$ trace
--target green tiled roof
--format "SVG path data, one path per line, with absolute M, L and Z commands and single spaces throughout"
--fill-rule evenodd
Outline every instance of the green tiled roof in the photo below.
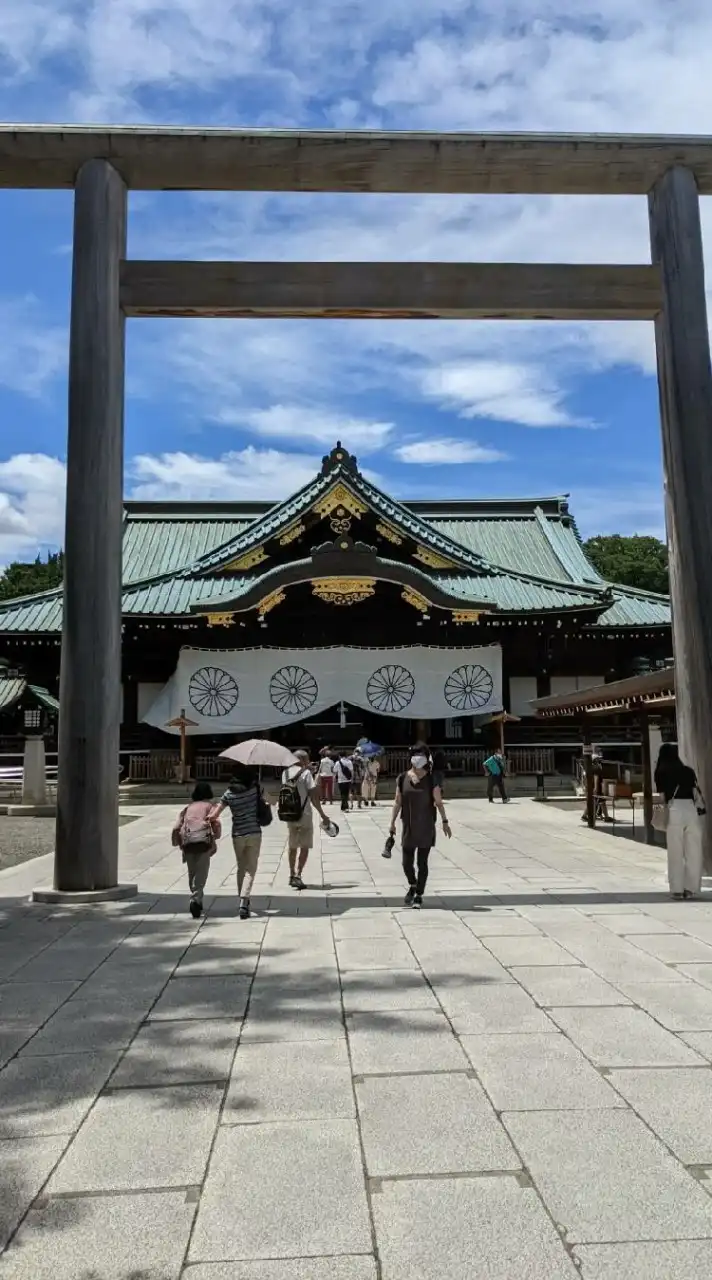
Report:
M 178 518 L 167 513 L 161 517 L 154 515 L 138 516 L 126 519 L 123 542 L 123 581 L 127 584 L 182 570 L 242 533 L 254 522 L 217 512 L 214 516 L 194 518 Z
M 670 625 L 671 621 L 670 601 L 667 597 L 623 587 L 613 586 L 615 602 L 605 613 L 600 616 L 596 625 L 600 628 L 627 627 L 640 627 L 660 625 Z
M 4 678 L 0 680 L 0 711 L 14 705 L 21 697 L 26 687 L 26 682 L 24 678 L 18 678 L 6 679 Z

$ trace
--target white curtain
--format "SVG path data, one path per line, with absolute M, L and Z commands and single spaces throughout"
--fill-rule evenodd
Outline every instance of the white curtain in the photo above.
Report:
M 342 701 L 367 710 L 404 719 L 434 719 L 502 710 L 501 646 L 497 645 L 477 648 L 444 648 L 419 646 L 393 649 L 371 648 L 284 649 L 265 648 L 233 651 L 182 649 L 176 670 L 142 719 L 162 729 L 183 710 L 194 724 L 189 733 L 214 734 L 266 729 L 306 719 Z

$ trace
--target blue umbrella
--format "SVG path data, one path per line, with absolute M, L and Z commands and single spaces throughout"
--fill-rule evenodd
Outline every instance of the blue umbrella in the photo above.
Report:
M 358 749 L 361 754 L 368 757 L 373 757 L 382 754 L 383 748 L 375 743 L 367 740 L 358 744 Z

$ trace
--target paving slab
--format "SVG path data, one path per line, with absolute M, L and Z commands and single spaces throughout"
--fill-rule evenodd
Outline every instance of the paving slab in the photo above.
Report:
M 712 1273 L 712 1241 L 681 1241 L 586 1245 L 576 1246 L 574 1256 L 579 1263 L 582 1280 L 697 1280 Z
M 302 1040 L 328 1040 L 344 1038 L 345 1033 L 341 1003 L 336 999 L 306 999 L 302 1002 L 291 997 L 280 1000 L 271 993 L 263 999 L 258 992 L 251 997 L 249 1009 L 241 1034 L 244 1041 L 296 1042 Z
M 402 932 L 396 920 L 390 915 L 384 912 L 380 914 L 360 919 L 335 919 L 333 929 L 334 938 L 337 942 L 380 937 L 392 938 L 402 941 Z
M 121 1006 L 115 1009 L 106 998 L 95 998 L 74 1004 L 70 1002 L 61 1007 L 37 1033 L 21 1049 L 21 1057 L 100 1052 L 127 1047 L 143 1019 L 143 1011 Z
M 529 1035 L 528 1034 L 462 1036 L 461 1043 L 493 1103 L 499 1111 L 528 1110 L 594 1109 L 624 1106 L 619 1097 L 569 1040 L 561 1034 Z
M 65 1148 L 68 1140 L 66 1135 L 60 1136 L 56 1135 L 0 1142 L 0 1250 L 3 1248 L 46 1181 Z
M 410 947 L 401 935 L 398 939 L 387 937 L 349 939 L 345 941 L 337 942 L 336 947 L 340 971 L 345 972 L 359 970 L 382 969 L 398 969 L 417 968 L 417 962 Z
M 182 1280 L 376 1280 L 376 1263 L 374 1258 L 363 1255 L 347 1257 L 308 1258 L 281 1260 L 199 1264 L 190 1266 L 183 1272 Z
M 9 1249 L 0 1258 L 0 1280 L 85 1280 L 176 1280 L 180 1277 L 195 1207 L 186 1201 L 185 1192 L 173 1192 L 161 1194 L 136 1194 L 117 1196 L 57 1198 L 30 1212 Z
M 214 1085 L 187 1085 L 174 1088 L 121 1089 L 100 1097 L 60 1164 L 48 1187 L 49 1195 L 62 1192 L 140 1190 L 156 1187 L 188 1186 L 200 1183 L 203 1178 L 222 1100 L 222 1087 Z
M 545 1008 L 573 1006 L 600 1006 L 627 1005 L 631 1003 L 629 999 L 614 987 L 585 966 L 535 966 L 513 967 L 511 971 L 513 977 L 526 989 L 539 1005 Z
M 343 974 L 341 980 L 343 1002 L 346 1013 L 430 1008 L 438 1009 L 438 1002 L 431 988 L 420 971 L 408 969 L 387 971 L 352 972 Z
M 473 984 L 467 979 L 440 978 L 436 975 L 432 979 L 433 987 L 436 995 L 458 1034 L 525 1032 L 554 1032 L 555 1028 L 545 1013 L 539 1009 L 529 995 L 519 985 L 502 983 Z
M 712 1031 L 712 992 L 690 981 L 679 983 L 659 983 L 627 982 L 621 987 L 633 1001 L 644 1009 L 663 1026 L 673 1031 Z
M 504 1122 L 552 1216 L 563 1229 L 569 1243 L 629 1241 L 633 1239 L 661 1240 L 712 1237 L 712 1198 L 666 1150 L 636 1115 L 626 1110 L 593 1111 L 515 1112 L 503 1114 Z
M 683 1033 L 678 1037 L 704 1058 L 712 1062 L 712 1032 Z
M 372 1244 L 357 1129 L 353 1120 L 220 1127 L 218 1131 L 189 1252 L 190 1262 L 283 1258 L 371 1252 Z
M 353 1071 L 357 1074 L 386 1074 L 411 1073 L 416 1063 L 418 1071 L 447 1071 L 468 1069 L 469 1064 L 444 1015 L 430 1010 L 394 1011 L 380 1016 L 368 1013 L 350 1015 L 347 1020 Z
M 244 1015 L 251 983 L 251 978 L 244 976 L 212 977 L 188 977 L 171 979 L 150 1014 L 150 1021 L 167 1020 L 208 1020 L 218 1018 L 237 1019 Z
M 28 1041 L 33 1034 L 33 1029 L 30 1025 L 4 1024 L 0 1029 L 0 1069 L 4 1066 L 6 1062 L 10 1061 Z
M 176 1084 L 181 1085 L 228 1079 L 241 1024 L 238 1020 L 220 1019 L 207 1021 L 192 1020 L 182 1021 L 167 1020 L 148 1023 L 141 1027 L 111 1078 L 110 1085 L 112 1089 Z
M 702 1060 L 678 1038 L 662 1027 L 642 1009 L 620 1007 L 616 1008 L 565 1008 L 550 1010 L 550 1017 L 596 1066 L 621 1067 L 692 1066 L 701 1064 Z
M 519 916 L 513 915 L 509 916 L 505 915 L 479 916 L 474 915 L 466 917 L 466 924 L 473 934 L 479 938 L 494 937 L 498 936 L 507 937 L 521 936 L 544 937 L 542 933 L 531 921 Z
M 635 945 L 650 955 L 668 964 L 708 964 L 712 973 L 712 947 L 696 939 L 683 934 L 662 934 L 636 935 L 634 939 Z
M 412 1076 L 368 1077 L 356 1084 L 361 1130 L 368 1172 L 371 1177 L 458 1173 L 497 1170 L 515 1170 L 521 1168 L 521 1163 L 480 1084 L 465 1074 L 421 1074 Z
M 622 936 L 639 934 L 644 935 L 660 934 L 661 935 L 674 933 L 675 929 L 672 925 L 660 919 L 656 919 L 643 912 L 632 912 L 628 915 L 616 913 L 610 915 L 600 914 L 596 915 L 596 923 L 614 933 Z
M 712 1165 L 712 1067 L 697 1068 L 625 1070 L 611 1072 L 610 1081 L 636 1111 L 685 1165 Z
M 117 1060 L 119 1051 L 100 1054 L 71 1054 L 46 1057 L 15 1059 L 0 1073 L 0 1139 L 22 1138 L 71 1133 L 76 1130 L 107 1080 Z
M 578 1273 L 533 1188 L 520 1186 L 513 1176 L 386 1182 L 372 1200 L 383 1280 L 534 1280 L 576 1280 Z
M 35 983 L 18 981 L 0 984 L 0 1023 L 4 1025 L 8 1023 L 25 1024 L 38 1027 L 48 1019 L 73 993 L 79 985 L 75 979 L 64 982 L 47 982 Z
M 173 973 L 174 978 L 240 975 L 251 976 L 256 970 L 260 953 L 258 945 L 229 948 L 218 947 L 211 943 L 205 944 L 193 943 L 185 953 Z
M 281 1044 L 269 1043 L 241 1043 L 235 1059 L 222 1118 L 224 1124 L 248 1124 L 267 1121 L 353 1118 L 355 1111 L 350 1067 L 345 1037 L 337 1040 L 320 1040 Z
M 504 966 L 510 968 L 515 965 L 578 966 L 580 961 L 556 942 L 548 938 L 516 937 L 489 937 L 484 941 L 487 947 Z
M 712 964 L 702 963 L 681 963 L 678 968 L 679 973 L 691 979 L 707 989 L 712 989 Z

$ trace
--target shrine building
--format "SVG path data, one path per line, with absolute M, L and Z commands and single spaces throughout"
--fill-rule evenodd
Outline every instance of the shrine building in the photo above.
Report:
M 364 735 L 395 748 L 426 734 L 430 743 L 461 750 L 485 744 L 488 724 L 504 710 L 514 719 L 507 727 L 508 748 L 531 754 L 532 772 L 545 752 L 575 740 L 576 732 L 535 720 L 532 700 L 626 677 L 669 661 L 672 650 L 669 598 L 605 582 L 587 559 L 566 498 L 396 501 L 366 478 L 347 449 L 337 443 L 311 482 L 282 502 L 126 502 L 123 549 L 122 750 L 149 757 L 175 748 L 175 733 L 166 722 L 185 711 L 194 755 L 215 753 L 237 736 L 269 731 L 286 743 L 352 742 Z M 58 695 L 62 621 L 62 588 L 0 604 L 0 655 L 23 669 L 28 683 Z M 616 734 L 614 721 L 600 724 L 599 734 Z

